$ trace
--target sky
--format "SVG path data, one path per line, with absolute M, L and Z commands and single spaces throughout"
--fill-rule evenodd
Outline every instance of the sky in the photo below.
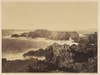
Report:
M 58 30 L 60 31 L 75 30 L 97 30 L 97 3 L 95 2 L 3 2 L 2 5 L 2 28 L 5 29 L 28 29 L 32 30 L 39 29 Z

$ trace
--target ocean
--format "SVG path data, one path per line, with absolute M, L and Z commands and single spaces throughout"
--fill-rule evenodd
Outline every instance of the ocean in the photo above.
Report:
M 35 39 L 30 38 L 21 37 L 15 38 L 10 36 L 13 34 L 20 34 L 24 32 L 29 32 L 29 30 L 2 30 L 2 57 L 7 59 L 8 60 L 25 59 L 23 58 L 23 54 L 29 51 L 34 50 L 34 51 L 39 49 L 42 48 L 44 49 L 45 48 L 48 46 L 54 44 L 52 43 L 57 43 L 61 45 L 66 44 L 70 45 L 75 44 L 79 44 L 72 41 L 74 40 L 70 39 L 66 41 L 64 40 L 52 40 L 44 38 L 33 38 Z M 82 34 L 81 35 L 82 37 Z

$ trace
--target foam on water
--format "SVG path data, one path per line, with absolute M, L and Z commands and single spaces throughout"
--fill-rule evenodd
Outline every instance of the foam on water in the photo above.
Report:
M 44 49 L 48 46 L 54 44 L 52 43 L 57 43 L 61 45 L 66 44 L 72 46 L 70 45 L 74 44 L 78 45 L 78 43 L 74 42 L 74 39 L 73 41 L 70 37 L 70 39 L 65 41 L 66 40 L 52 40 L 44 38 L 34 38 L 36 39 L 22 37 L 18 38 L 15 38 L 7 37 L 5 38 L 14 39 L 18 39 L 16 40 L 20 39 L 18 40 L 24 40 L 33 41 L 34 43 L 34 41 L 39 43 L 40 42 L 45 42 L 47 44 L 43 47 L 42 48 Z M 38 50 L 40 47 L 36 49 L 32 48 L 28 49 L 23 52 L 13 53 L 12 52 L 8 53 L 3 53 L 3 58 L 7 58 L 9 60 L 14 60 L 19 59 L 23 60 L 24 58 L 23 59 L 23 54 L 31 50 Z

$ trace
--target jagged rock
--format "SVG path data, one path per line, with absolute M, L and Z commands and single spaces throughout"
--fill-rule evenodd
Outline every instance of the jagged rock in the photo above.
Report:
M 92 34 L 91 33 L 88 37 L 89 41 L 89 43 L 93 44 L 97 44 L 97 32 L 96 32 Z
M 76 32 L 70 32 L 69 34 L 72 39 L 76 42 L 79 42 L 80 38 L 79 40 L 79 34 Z
M 55 64 L 60 68 L 64 67 L 68 68 L 72 66 L 73 59 L 72 58 L 72 54 L 69 50 L 69 45 L 63 44 L 65 45 L 60 45 L 56 43 L 52 44 L 54 45 L 49 46 L 49 47 L 53 52 L 52 51 L 53 55 L 51 59 L 50 61 L 49 59 L 49 62 Z
M 24 37 L 28 36 L 26 37 L 36 38 L 40 37 L 41 38 L 45 38 L 53 40 L 69 40 L 69 38 L 72 38 L 75 42 L 79 42 L 79 34 L 77 32 L 71 31 L 73 32 L 69 32 L 55 31 L 51 31 L 43 29 L 37 29 L 39 30 L 32 31 L 28 33 L 22 33 L 21 36 L 26 36 Z
M 23 33 L 19 36 L 22 37 L 28 37 L 28 33 Z
M 16 34 L 12 34 L 11 37 L 20 37 L 20 35 Z
M 39 29 L 32 32 L 29 32 L 28 37 L 36 38 L 37 37 L 41 37 L 48 38 L 49 35 L 51 35 L 51 32 L 47 30 Z

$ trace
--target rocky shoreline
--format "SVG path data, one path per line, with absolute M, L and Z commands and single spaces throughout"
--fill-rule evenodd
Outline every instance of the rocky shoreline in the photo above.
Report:
M 80 40 L 78 45 L 73 44 L 73 45 L 70 46 L 70 45 L 65 44 L 61 45 L 57 43 L 55 43 L 51 45 L 44 49 L 35 50 L 31 50 L 28 52 L 23 54 L 23 57 L 26 59 L 24 60 L 13 60 L 11 61 L 4 58 L 2 60 L 2 72 L 6 73 L 15 72 L 34 72 L 32 73 L 37 72 L 47 72 L 51 73 L 60 72 L 66 73 L 64 72 L 71 73 L 96 73 L 97 71 L 97 64 L 98 66 L 97 61 L 97 33 L 92 34 L 88 35 L 88 39 L 81 38 L 81 40 Z M 45 57 L 45 59 L 41 60 L 40 60 L 36 58 L 34 58 L 34 56 L 37 57 Z

